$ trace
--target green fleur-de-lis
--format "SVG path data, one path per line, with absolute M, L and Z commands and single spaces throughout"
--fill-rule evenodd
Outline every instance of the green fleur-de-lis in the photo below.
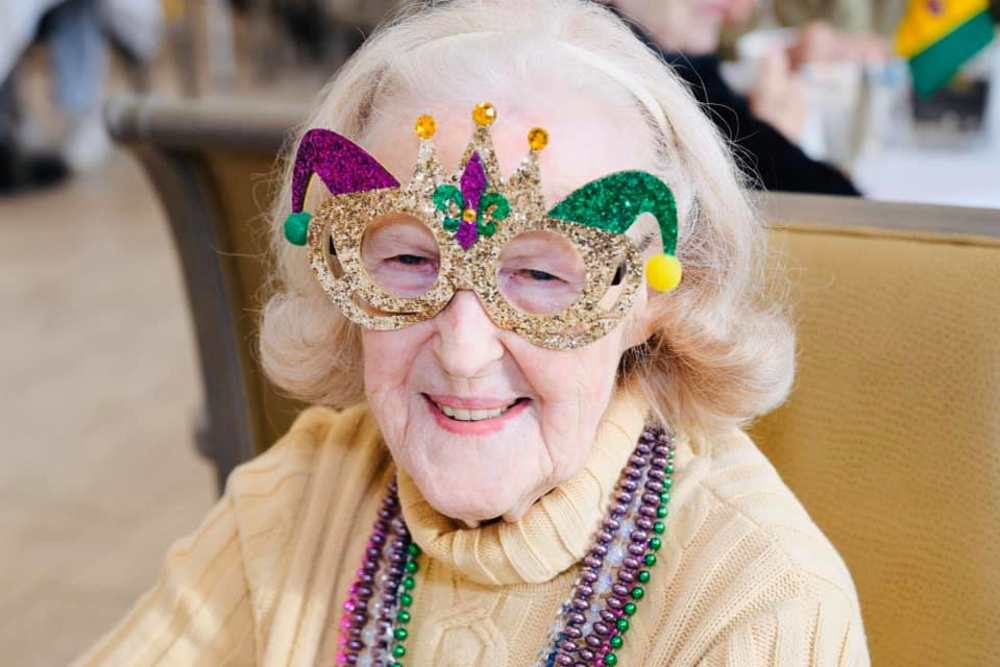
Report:
M 453 184 L 442 184 L 437 187 L 432 197 L 436 209 L 444 214 L 443 225 L 445 230 L 456 235 L 458 242 L 466 249 L 476 242 L 479 236 L 489 237 L 495 234 L 497 227 L 496 223 L 505 219 L 510 215 L 511 207 L 506 197 L 498 192 L 494 191 L 485 192 L 479 199 L 474 223 L 465 220 L 463 216 L 467 210 L 466 201 L 460 189 Z
M 443 223 L 444 228 L 448 231 L 454 233 L 460 225 L 462 213 L 464 209 L 464 199 L 458 187 L 450 184 L 438 185 L 432 197 L 436 209 L 444 213 L 445 217 Z

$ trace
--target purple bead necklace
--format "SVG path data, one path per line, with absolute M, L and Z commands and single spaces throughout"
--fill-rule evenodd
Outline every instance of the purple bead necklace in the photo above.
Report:
M 646 426 L 621 475 L 609 509 L 583 562 L 570 596 L 549 633 L 549 642 L 536 663 L 537 667 L 618 665 L 617 651 L 623 646 L 632 616 L 636 613 L 661 547 L 670 496 L 675 448 L 672 438 L 659 426 Z M 363 560 L 343 607 L 345 612 L 341 621 L 337 665 L 360 665 L 364 667 L 403 667 L 413 596 L 421 551 L 413 541 L 401 515 L 396 482 L 392 482 L 383 500 L 365 550 Z

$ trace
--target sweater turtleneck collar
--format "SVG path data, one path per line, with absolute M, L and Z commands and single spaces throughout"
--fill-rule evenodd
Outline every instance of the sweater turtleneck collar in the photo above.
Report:
M 561 484 L 536 502 L 518 522 L 492 522 L 479 527 L 470 528 L 436 511 L 423 498 L 412 479 L 403 470 L 398 470 L 398 491 L 402 512 L 413 539 L 431 559 L 441 562 L 475 583 L 496 586 L 549 581 L 582 559 L 606 511 L 617 481 L 644 427 L 648 410 L 646 402 L 635 394 L 620 391 L 616 393 L 598 426 L 594 445 L 586 464 L 578 474 Z

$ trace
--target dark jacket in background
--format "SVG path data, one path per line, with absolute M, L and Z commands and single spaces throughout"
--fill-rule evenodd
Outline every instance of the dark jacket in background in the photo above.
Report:
M 637 25 L 612 7 L 613 11 L 625 20 L 640 40 L 663 57 L 686 82 L 706 112 L 724 135 L 736 144 L 736 152 L 740 163 L 752 173 L 754 186 L 767 190 L 856 196 L 861 194 L 850 180 L 834 166 L 809 158 L 801 149 L 768 123 L 759 119 L 751 112 L 748 100 L 734 91 L 722 78 L 719 58 L 715 55 L 691 56 L 663 50 Z
M 759 186 L 767 190 L 856 196 L 860 194 L 854 185 L 840 170 L 829 164 L 811 159 L 796 145 L 770 124 L 757 118 L 751 111 L 747 98 L 737 94 L 722 78 L 719 59 L 715 55 L 692 57 L 661 51 L 663 56 L 689 85 L 699 102 L 710 107 L 705 110 L 725 136 L 737 143 L 738 158 L 759 178 Z

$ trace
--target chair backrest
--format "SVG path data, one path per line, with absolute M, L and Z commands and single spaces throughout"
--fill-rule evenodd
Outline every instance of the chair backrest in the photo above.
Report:
M 773 195 L 767 203 L 772 247 L 790 280 L 798 334 L 798 375 L 787 404 L 758 421 L 752 430 L 755 439 L 847 561 L 859 590 L 874 665 L 985 665 L 1000 661 L 1000 242 L 1000 211 L 893 204 L 813 196 Z
M 1000 213 L 970 209 L 885 204 L 852 199 L 772 194 L 763 199 L 780 270 L 791 286 L 799 337 L 798 379 L 789 402 L 752 426 L 755 439 L 847 561 L 857 583 L 874 661 L 876 665 L 982 665 L 996 662 L 1000 644 L 1000 402 Z M 255 313 L 265 297 L 261 257 L 265 248 L 267 182 L 277 152 L 305 109 L 260 110 L 259 106 L 155 103 L 133 99 L 116 101 L 109 116 L 113 130 L 141 159 L 165 203 L 184 269 L 201 356 L 209 419 L 199 445 L 216 461 L 222 480 L 231 467 L 268 447 L 287 427 L 300 406 L 277 393 L 260 372 L 255 353 Z
M 302 405 L 282 395 L 262 374 L 257 359 L 257 315 L 267 296 L 265 279 L 268 232 L 267 207 L 272 193 L 276 156 L 297 123 L 305 116 L 305 108 L 265 106 L 256 101 L 166 101 L 147 98 L 114 98 L 106 110 L 108 125 L 115 138 L 129 146 L 153 181 L 167 214 L 182 267 L 198 345 L 206 401 L 205 412 L 196 437 L 198 449 L 216 464 L 220 489 L 232 468 L 267 448 L 285 432 Z

